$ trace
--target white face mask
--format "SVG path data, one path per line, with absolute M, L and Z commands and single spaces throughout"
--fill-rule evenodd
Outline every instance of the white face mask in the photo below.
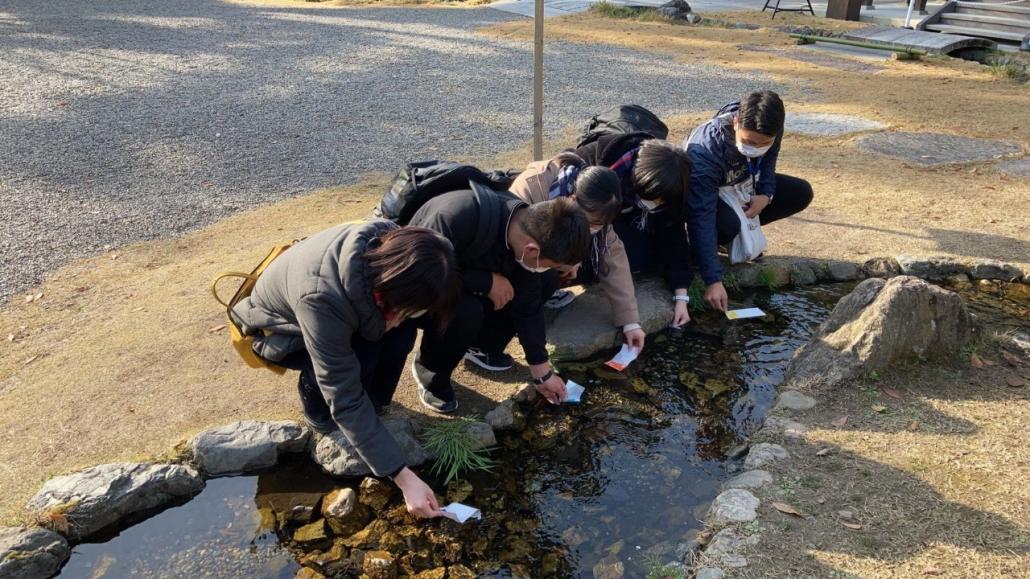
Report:
M 735 142 L 737 150 L 744 156 L 750 158 L 755 158 L 760 157 L 769 151 L 772 145 L 771 144 L 764 147 L 756 147 L 742 143 L 739 140 Z
M 548 271 L 552 268 L 548 267 L 539 267 L 539 254 L 537 260 L 538 267 L 531 267 L 524 263 L 525 253 L 526 249 L 524 249 L 522 256 L 516 260 L 518 264 L 528 271 L 534 273 L 543 273 Z
M 638 199 L 638 203 L 641 208 L 649 212 L 654 212 L 661 204 L 653 200 Z
M 594 226 L 590 226 L 590 231 L 591 235 L 592 235 L 596 234 L 602 230 L 604 226 L 598 225 Z

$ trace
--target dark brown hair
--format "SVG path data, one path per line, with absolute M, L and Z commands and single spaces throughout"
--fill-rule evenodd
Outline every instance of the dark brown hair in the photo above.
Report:
M 409 226 L 392 230 L 380 235 L 365 253 L 373 288 L 379 293 L 385 310 L 408 314 L 427 309 L 440 322 L 441 328 L 445 327 L 453 315 L 460 293 L 460 281 L 457 263 L 451 243 L 439 234 L 427 228 Z
M 643 142 L 638 153 L 633 169 L 633 181 L 635 193 L 642 199 L 650 200 L 662 199 L 665 210 L 680 215 L 689 186 L 691 166 L 687 153 L 665 140 L 652 139 Z
M 539 244 L 541 257 L 566 265 L 573 265 L 584 261 L 589 255 L 591 240 L 588 218 L 572 198 L 560 197 L 555 199 L 531 205 L 523 209 L 520 222 L 522 230 Z

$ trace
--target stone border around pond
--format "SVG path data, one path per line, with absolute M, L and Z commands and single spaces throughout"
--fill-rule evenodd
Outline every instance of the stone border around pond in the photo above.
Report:
M 50 479 L 28 503 L 26 511 L 39 527 L 0 527 L 0 571 L 10 577 L 38 577 L 56 574 L 70 553 L 69 545 L 86 539 L 100 531 L 189 500 L 204 488 L 206 478 L 253 473 L 275 466 L 284 454 L 306 452 L 329 473 L 339 476 L 363 476 L 368 468 L 340 437 L 313 435 L 307 427 L 292 421 L 261 421 L 245 420 L 205 430 L 177 448 L 179 459 L 164 463 L 112 463 Z M 777 260 L 729 268 L 731 279 L 738 287 L 759 287 L 765 285 L 808 285 L 824 281 L 853 281 L 870 277 L 909 275 L 935 281 L 987 280 L 1030 283 L 1030 276 L 1020 267 L 992 260 L 963 260 L 947 257 L 916 258 L 903 255 L 892 258 L 873 258 L 860 265 L 845 261 Z M 760 467 L 791 457 L 787 449 L 778 444 L 760 443 L 750 448 L 744 462 L 746 471 L 723 484 L 724 491 L 714 500 L 709 512 L 711 538 L 703 552 L 700 540 L 681 545 L 682 563 L 699 564 L 696 578 L 717 579 L 723 575 L 722 568 L 747 566 L 744 550 L 759 540 L 757 535 L 741 536 L 732 525 L 754 521 L 761 501 L 749 491 L 771 483 L 773 477 Z M 802 412 L 816 406 L 816 400 L 795 390 L 782 391 L 762 430 L 789 439 L 803 438 L 806 426 L 782 415 L 783 411 Z M 486 414 L 485 422 L 471 423 L 470 431 L 483 447 L 497 443 L 493 432 L 517 427 L 519 415 L 513 400 L 507 400 Z M 419 443 L 410 419 L 393 420 L 391 431 L 402 437 L 413 466 L 430 459 Z M 582 358 L 619 343 L 614 329 L 610 343 L 596 343 Z M 671 316 L 671 304 L 666 309 L 655 308 L 652 317 L 664 320 Z M 514 398 L 523 400 L 534 397 L 529 387 Z M 334 469 L 335 463 L 345 464 L 348 468 Z M 331 457 L 326 461 L 318 460 L 321 454 Z

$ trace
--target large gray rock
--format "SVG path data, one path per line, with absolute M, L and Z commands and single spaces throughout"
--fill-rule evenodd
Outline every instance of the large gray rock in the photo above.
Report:
M 12 579 L 34 579 L 50 577 L 56 574 L 70 553 L 69 545 L 63 537 L 49 530 L 38 528 L 10 527 L 12 528 L 0 528 L 0 577 Z
M 713 502 L 708 513 L 707 519 L 713 526 L 720 527 L 732 524 L 751 522 L 757 518 L 757 509 L 760 504 L 760 500 L 747 490 L 741 489 L 730 489 L 719 494 Z
M 751 447 L 747 457 L 745 459 L 744 467 L 749 470 L 753 470 L 780 460 L 788 459 L 790 455 L 781 445 L 769 443 L 760 443 Z
M 112 463 L 94 467 L 74 474 L 56 477 L 46 482 L 38 493 L 26 505 L 39 521 L 75 541 L 83 540 L 106 527 L 123 522 L 129 517 L 158 509 L 194 496 L 204 488 L 204 481 L 196 470 L 189 466 L 169 464 L 123 463 Z
M 852 293 L 841 300 L 810 342 L 795 355 L 786 372 L 786 383 L 796 386 L 824 385 L 835 386 L 884 368 L 894 362 L 906 359 L 953 355 L 975 332 L 975 325 L 959 295 L 910 276 L 898 276 L 888 280 L 870 279 L 859 284 Z
M 706 556 L 714 559 L 718 559 L 729 555 L 738 554 L 743 550 L 758 543 L 760 539 L 758 535 L 742 536 L 735 528 L 729 527 L 718 532 L 709 543 L 705 551 Z
M 571 360 L 587 358 L 600 351 L 620 346 L 625 341 L 620 329 L 613 326 L 609 303 L 599 284 L 593 284 L 571 304 L 557 314 L 547 330 L 547 337 L 553 349 L 553 358 L 560 360 Z M 636 296 L 643 329 L 650 334 L 667 327 L 672 318 L 673 310 L 672 294 L 663 280 L 646 278 L 636 282 Z
M 344 435 L 339 431 L 326 435 L 317 435 L 311 452 L 313 460 L 317 463 L 328 473 L 335 476 L 363 476 L 371 474 L 371 470 Z M 389 419 L 382 422 L 398 443 L 405 454 L 407 466 L 416 466 L 426 461 L 429 457 L 416 438 L 411 422 L 406 419 Z
M 239 474 L 270 467 L 276 464 L 281 453 L 302 452 L 306 447 L 310 434 L 309 429 L 291 421 L 265 422 L 248 420 L 233 423 L 204 431 L 191 440 L 190 445 L 198 466 L 211 475 Z

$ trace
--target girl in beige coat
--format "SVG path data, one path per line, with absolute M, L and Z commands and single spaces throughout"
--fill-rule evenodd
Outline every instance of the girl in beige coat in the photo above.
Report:
M 510 187 L 510 191 L 531 205 L 561 196 L 572 196 L 588 216 L 593 234 L 590 260 L 611 305 L 614 325 L 622 328 L 628 345 L 642 350 L 646 336 L 639 322 L 639 314 L 630 267 L 623 244 L 611 226 L 621 208 L 621 183 L 614 171 L 604 167 L 585 167 L 586 163 L 574 153 L 563 153 L 549 160 L 531 163 L 518 177 Z M 576 277 L 578 270 L 577 266 L 561 273 L 563 279 L 570 280 Z

